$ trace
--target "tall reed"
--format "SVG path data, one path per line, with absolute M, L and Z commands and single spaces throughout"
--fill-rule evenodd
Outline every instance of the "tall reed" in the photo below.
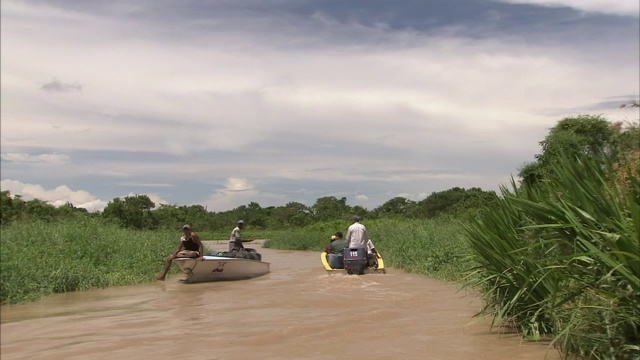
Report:
M 153 281 L 153 275 L 161 270 L 163 259 L 177 246 L 180 232 L 157 231 L 149 232 L 127 230 L 94 218 L 80 217 L 78 219 L 60 222 L 44 222 L 34 221 L 14 223 L 1 229 L 0 258 L 0 303 L 14 303 L 34 300 L 49 294 L 111 286 L 128 285 Z
M 604 162 L 563 157 L 554 166 L 550 180 L 535 188 L 503 187 L 499 210 L 490 213 L 466 228 L 467 237 L 478 265 L 467 275 L 468 285 L 483 290 L 485 301 L 484 313 L 493 315 L 495 319 L 507 319 L 524 333 L 534 338 L 548 334 L 567 357 L 571 355 L 593 359 L 620 359 L 640 356 L 640 242 L 640 181 L 636 176 L 631 187 L 624 188 L 631 193 L 622 193 L 614 181 L 610 181 L 611 167 Z

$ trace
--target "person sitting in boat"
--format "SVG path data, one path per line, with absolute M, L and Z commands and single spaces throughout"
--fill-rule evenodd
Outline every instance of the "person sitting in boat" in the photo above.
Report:
M 377 261 L 377 257 L 378 255 L 374 245 L 370 238 L 368 239 L 366 244 L 367 252 L 368 266 L 371 267 L 377 268 L 378 263 Z
M 193 231 L 192 230 L 190 225 L 184 225 L 182 228 L 183 234 L 180 243 L 173 253 L 167 257 L 161 274 L 155 279 L 162 281 L 164 281 L 174 259 L 177 258 L 197 258 L 201 260 L 203 259 L 203 245 L 198 234 Z
M 325 247 L 325 251 L 330 266 L 335 269 L 340 268 L 344 268 L 343 257 L 344 250 L 346 247 L 346 240 L 343 239 L 343 234 L 339 231 L 331 236 L 331 242 Z
M 346 240 L 343 239 L 343 234 L 339 231 L 332 235 L 330 239 L 331 240 L 329 244 L 325 247 L 325 252 L 328 254 L 343 254 L 344 250 L 346 246 Z
M 250 242 L 254 239 L 243 239 L 241 235 L 241 231 L 245 224 L 243 220 L 238 220 L 236 223 L 236 227 L 232 230 L 229 242 L 229 253 L 235 253 L 245 249 L 243 242 Z

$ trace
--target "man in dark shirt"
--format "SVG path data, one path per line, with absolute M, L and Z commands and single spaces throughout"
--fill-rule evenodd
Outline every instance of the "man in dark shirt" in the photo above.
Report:
M 346 241 L 342 238 L 343 236 L 341 232 L 336 232 L 331 238 L 331 243 L 326 246 L 325 249 L 326 254 L 329 265 L 332 269 L 344 268 L 343 257 L 343 253 L 346 246 Z
M 155 279 L 162 281 L 164 281 L 172 263 L 175 258 L 197 258 L 202 261 L 203 257 L 203 245 L 198 234 L 193 231 L 192 230 L 190 225 L 185 225 L 182 227 L 183 233 L 179 246 L 174 251 L 174 252 L 165 259 L 165 263 L 161 274 Z
M 343 239 L 343 234 L 339 231 L 332 235 L 330 244 L 328 244 L 325 248 L 325 252 L 328 254 L 343 254 L 344 249 L 346 246 L 346 240 Z

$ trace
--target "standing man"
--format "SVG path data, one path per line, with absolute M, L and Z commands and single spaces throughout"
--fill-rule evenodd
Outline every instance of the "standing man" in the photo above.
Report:
M 357 215 L 351 216 L 352 225 L 349 226 L 347 231 L 346 238 L 347 247 L 366 247 L 367 242 L 369 239 L 367 232 L 366 227 L 359 222 L 361 218 Z
M 179 246 L 174 251 L 174 252 L 165 259 L 165 263 L 161 274 L 155 279 L 162 281 L 164 281 L 172 263 L 175 258 L 197 258 L 202 261 L 203 257 L 203 245 L 197 233 L 193 232 L 190 225 L 184 225 L 182 228 L 183 234 Z
M 250 242 L 254 240 L 242 239 L 241 232 L 244 226 L 244 221 L 239 219 L 236 223 L 236 227 L 232 230 L 229 243 L 229 252 L 236 252 L 244 249 L 243 242 Z

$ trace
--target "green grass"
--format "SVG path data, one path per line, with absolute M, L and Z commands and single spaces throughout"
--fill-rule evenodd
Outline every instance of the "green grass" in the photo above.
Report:
M 160 272 L 163 259 L 177 246 L 180 234 L 175 232 L 158 231 L 150 232 L 126 230 L 90 217 L 66 222 L 40 222 L 16 223 L 2 228 L 0 248 L 0 300 L 2 304 L 32 301 L 49 294 L 112 286 L 128 285 L 148 282 L 153 280 L 153 274 Z

